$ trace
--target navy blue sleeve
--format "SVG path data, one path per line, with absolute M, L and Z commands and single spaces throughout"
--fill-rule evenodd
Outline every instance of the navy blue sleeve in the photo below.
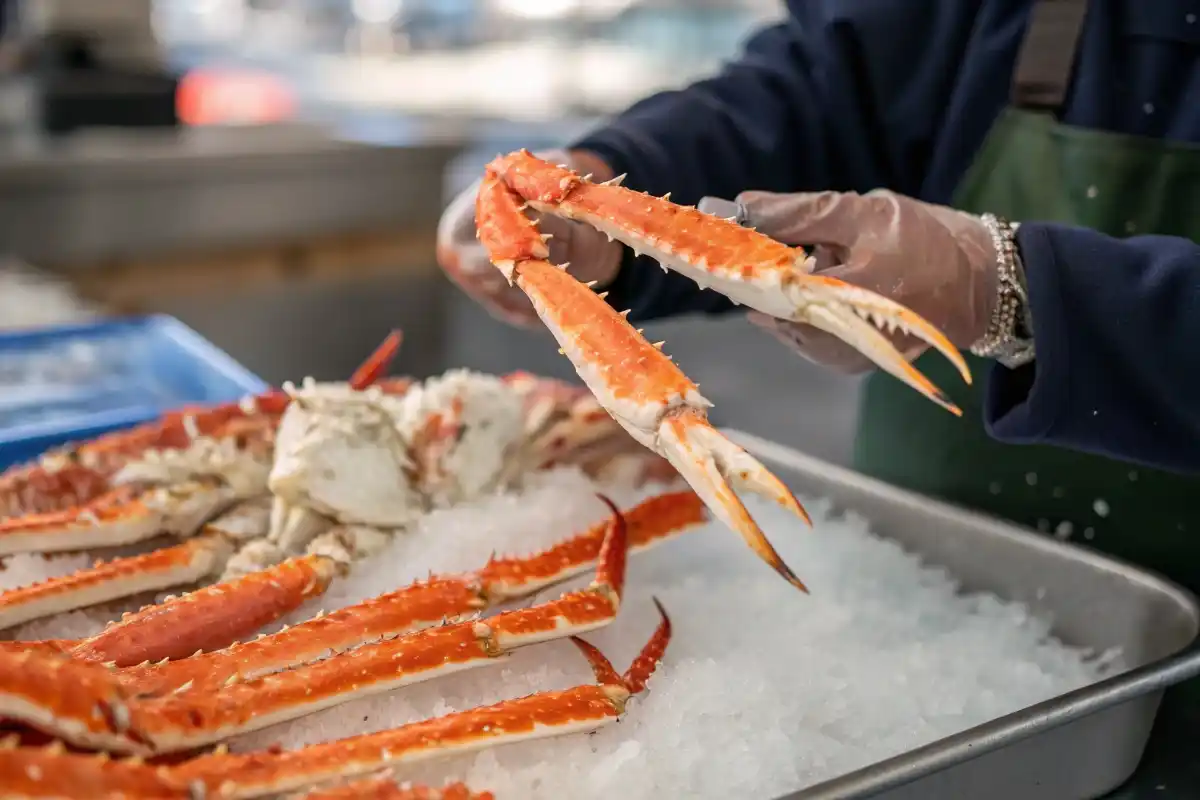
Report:
M 694 206 L 705 194 L 732 199 L 745 187 L 793 190 L 803 153 L 821 160 L 826 141 L 817 109 L 813 108 L 814 89 L 805 62 L 802 39 L 793 21 L 764 29 L 749 41 L 741 58 L 716 77 L 692 85 L 683 90 L 660 93 L 634 105 L 606 127 L 580 140 L 573 146 L 599 154 L 618 174 L 626 174 L 624 185 L 659 196 L 671 192 L 673 202 Z M 631 308 L 630 319 L 635 321 L 691 313 L 723 313 L 736 308 L 727 298 L 711 290 L 702 290 L 691 280 L 673 272 L 665 272 L 647 257 L 636 258 L 628 249 L 616 281 L 606 288 L 610 304 L 619 309 Z
M 618 174 L 625 173 L 628 187 L 694 206 L 705 194 L 730 199 L 749 189 L 788 192 L 815 190 L 865 191 L 880 186 L 915 195 L 927 168 L 931 142 L 938 130 L 977 8 L 959 0 L 907 0 L 901 3 L 872 0 L 807 0 L 788 4 L 791 16 L 784 22 L 763 29 L 749 40 L 741 56 L 710 79 L 647 98 L 571 145 L 600 155 Z M 634 321 L 694 312 L 719 313 L 732 309 L 731 301 L 673 272 L 666 273 L 650 259 L 627 256 L 615 284 L 608 287 L 610 304 L 630 311 Z
M 998 366 L 991 372 L 984 410 L 989 433 L 1004 442 L 1051 444 L 1179 471 L 1200 470 L 1200 245 L 1179 237 L 1147 236 L 1118 240 L 1086 229 L 1049 224 L 1022 223 L 1017 238 L 1027 275 L 1037 357 L 1032 364 L 1013 370 Z

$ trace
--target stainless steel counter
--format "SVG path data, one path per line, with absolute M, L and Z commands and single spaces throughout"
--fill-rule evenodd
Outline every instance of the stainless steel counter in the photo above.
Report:
M 44 266 L 69 269 L 158 253 L 215 249 L 296 238 L 301 235 L 418 228 L 435 224 L 440 210 L 443 177 L 447 164 L 462 147 L 451 137 L 424 136 L 420 143 L 386 146 L 339 141 L 312 127 L 281 126 L 256 129 L 197 129 L 171 133 L 129 131 L 93 134 L 60 145 L 37 141 L 0 148 L 0 250 Z

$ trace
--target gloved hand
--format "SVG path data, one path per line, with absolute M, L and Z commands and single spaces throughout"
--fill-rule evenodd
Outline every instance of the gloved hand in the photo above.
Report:
M 883 189 L 864 194 L 831 192 L 786 194 L 747 191 L 737 198 L 744 207 L 747 224 L 785 244 L 805 246 L 816 258 L 814 272 L 858 285 L 907 306 L 940 329 L 956 347 L 965 350 L 984 337 L 998 296 L 997 254 L 990 235 L 981 218 L 946 207 L 927 204 Z M 873 363 L 834 336 L 807 325 L 786 321 L 751 311 L 749 319 L 809 360 L 850 374 L 871 369 Z M 915 338 L 897 333 L 890 340 L 911 362 L 928 348 Z
M 506 279 L 491 263 L 476 236 L 475 203 L 481 180 L 477 181 L 453 200 L 444 212 L 439 225 L 437 237 L 437 259 L 442 268 L 452 280 L 499 319 L 520 327 L 532 327 L 540 322 L 530 301 L 518 287 L 509 285 Z M 598 281 L 597 292 L 612 281 L 620 266 L 624 246 L 587 225 L 546 215 L 539 220 L 540 231 L 553 235 L 549 241 L 550 259 L 555 264 L 569 263 L 568 271 L 580 281 Z M 591 173 L 596 182 L 614 178 L 611 168 L 592 153 L 551 150 L 539 152 L 538 156 L 555 164 L 564 164 L 584 175 Z

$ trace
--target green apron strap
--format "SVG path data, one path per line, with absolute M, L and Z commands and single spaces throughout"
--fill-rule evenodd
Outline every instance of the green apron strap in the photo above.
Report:
M 1041 0 L 1032 9 L 1030 21 L 1019 51 L 1017 65 L 1010 92 L 1010 101 L 1013 106 L 1033 111 L 1051 112 L 1057 114 L 1065 99 L 1068 90 L 1087 6 L 1087 0 Z

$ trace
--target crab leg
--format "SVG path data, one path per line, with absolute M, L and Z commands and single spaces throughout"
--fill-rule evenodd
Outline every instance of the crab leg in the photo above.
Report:
M 557 691 L 548 691 L 402 726 L 391 730 L 310 746 L 290 753 L 216 754 L 199 757 L 169 770 L 173 777 L 186 783 L 224 792 L 228 798 L 253 798 L 308 786 L 320 781 L 368 774 L 384 767 L 415 763 L 446 755 L 467 753 L 498 745 L 596 730 L 621 718 L 631 697 L 642 691 L 664 653 L 671 634 L 669 618 L 659 604 L 662 621 L 629 670 L 621 676 L 595 647 L 576 637 L 571 638 L 589 662 L 598 683 Z
M 961 412 L 889 342 L 882 332 L 898 330 L 920 339 L 948 357 L 968 384 L 972 375 L 958 350 L 929 322 L 903 306 L 867 290 L 830 278 L 811 274 L 812 260 L 802 249 L 790 247 L 733 222 L 621 187 L 618 181 L 596 185 L 565 168 L 552 165 L 523 150 L 494 160 L 488 169 L 518 193 L 536 211 L 583 222 L 636 250 L 650 255 L 663 265 L 723 294 L 738 303 L 775 317 L 814 325 L 846 341 L 881 367 L 936 403 L 961 416 Z
M 472 752 L 494 746 L 598 729 L 621 718 L 631 697 L 643 690 L 665 652 L 671 634 L 670 621 L 660 604 L 661 623 L 627 672 L 621 676 L 595 647 L 574 636 L 571 640 L 587 658 L 598 683 L 559 691 L 548 691 L 373 733 L 315 745 L 289 752 L 263 752 L 240 755 L 218 752 L 173 765 L 152 766 L 138 759 L 122 760 L 65 752 L 61 745 L 39 748 L 6 747 L 0 750 L 0 784 L 8 796 L 21 799 L 124 798 L 128 800 L 193 800 L 197 797 L 254 798 L 298 790 L 324 782 L 371 774 L 385 768 L 429 760 L 438 756 Z
M 0 479 L 0 520 L 12 517 L 42 514 L 68 509 L 88 502 L 105 493 L 109 488 L 109 476 L 94 469 L 79 464 L 67 463 L 52 471 L 39 464 L 10 469 Z
M 193 749 L 356 699 L 491 663 L 516 648 L 590 631 L 608 624 L 618 613 L 626 562 L 626 525 L 614 506 L 595 581 L 587 590 L 565 594 L 557 601 L 500 614 L 483 621 L 462 621 L 374 643 L 287 671 L 246 682 L 231 682 L 212 692 L 185 692 L 153 698 L 139 698 L 126 689 L 115 672 L 96 664 L 64 663 L 51 656 L 24 658 L 25 672 L 35 672 L 37 666 L 60 670 L 77 684 L 54 698 L 45 698 L 50 680 L 37 685 L 24 676 L 5 676 L 10 692 L 0 695 L 0 712 L 80 746 L 147 754 Z M 29 704 L 38 702 L 37 714 L 30 714 Z M 109 709 L 105 714 L 90 713 L 93 708 Z
M 84 607 L 96 605 L 130 595 L 195 582 L 212 573 L 220 563 L 232 553 L 232 545 L 220 536 L 201 536 L 181 544 L 139 556 L 97 563 L 94 567 L 52 580 L 20 587 L 0 594 L 0 628 L 8 628 L 38 618 L 45 617 Z
M 164 659 L 180 658 L 225 646 L 230 642 L 249 635 L 301 605 L 304 601 L 322 594 L 334 576 L 334 565 L 317 556 L 306 556 L 287 560 L 266 570 L 246 575 L 224 584 L 212 585 L 128 615 L 73 648 L 70 653 L 76 659 L 124 667 Z
M 626 526 L 621 514 L 612 506 L 613 516 L 605 537 L 595 581 L 585 590 L 566 594 L 556 601 L 503 613 L 484 620 L 453 623 L 362 646 L 315 663 L 243 683 L 231 683 L 213 692 L 190 692 L 128 702 L 128 750 L 160 753 L 194 749 L 347 702 L 469 669 L 490 665 L 517 648 L 591 631 L 609 624 L 617 616 L 624 579 L 626 552 Z
M 435 579 L 229 649 L 172 662 L 118 670 L 79 657 L 67 659 L 51 648 L 0 649 L 0 717 L 14 718 L 85 747 L 138 752 L 186 747 L 232 734 L 226 725 L 246 725 L 237 731 L 249 730 L 350 699 L 337 694 L 351 681 L 360 693 L 373 693 L 459 669 L 482 666 L 512 648 L 603 626 L 617 611 L 625 550 L 610 543 L 619 534 L 634 550 L 652 546 L 704 519 L 702 503 L 691 492 L 659 496 L 631 510 L 624 526 L 600 525 L 530 559 L 496 559 L 470 580 Z M 524 596 L 578 573 L 599 560 L 597 579 L 590 590 L 568 594 L 558 602 L 500 614 L 481 623 L 469 621 L 430 629 L 446 616 L 455 619 L 496 602 Z M 364 643 L 372 643 L 307 667 L 300 665 Z M 395 638 L 398 632 L 423 628 L 408 640 Z
M 154 768 L 140 762 L 114 760 L 106 754 L 91 755 L 67 752 L 59 742 L 45 747 L 18 747 L 13 743 L 0 744 L 0 796 L 8 800 L 195 800 L 195 796 L 185 784 L 173 779 L 166 767 Z
M 784 484 L 752 456 L 726 438 L 708 423 L 706 411 L 712 404 L 700 394 L 697 386 L 666 356 L 647 341 L 597 295 L 547 259 L 549 250 L 532 221 L 521 211 L 522 198 L 499 178 L 503 160 L 490 166 L 479 193 L 476 212 L 481 239 L 494 264 L 531 299 L 533 306 L 591 391 L 609 413 L 637 441 L 667 459 L 725 524 L 740 534 L 757 555 L 794 586 L 805 591 L 805 587 L 775 551 L 730 484 L 771 499 L 807 521 L 809 516 Z
M 456 576 L 435 577 L 304 622 L 258 639 L 177 661 L 133 667 L 119 672 L 123 682 L 142 695 L 160 695 L 185 689 L 189 692 L 206 692 L 220 687 L 231 679 L 251 680 L 316 661 L 329 655 L 474 614 L 499 603 L 523 598 L 596 567 L 609 525 L 605 521 L 534 556 L 494 558 L 479 572 Z M 695 494 L 687 490 L 653 497 L 624 512 L 628 552 L 635 553 L 672 539 L 708 519 L 703 505 Z M 236 609 L 240 591 L 229 586 L 221 594 Z
M 173 778 L 169 768 L 148 766 L 135 760 L 124 761 L 114 760 L 106 755 L 69 754 L 60 743 L 42 747 L 19 747 L 4 742 L 0 747 L 0 796 L 8 800 L 195 800 L 198 796 L 191 787 Z M 473 793 L 462 783 L 450 784 L 441 789 L 397 783 L 385 776 L 360 780 L 298 796 L 295 800 L 495 800 L 490 793 Z
M 81 506 L 67 510 L 0 521 L 0 556 L 24 552 L 64 552 L 137 543 L 163 533 L 184 537 L 192 534 L 209 518 L 233 502 L 237 496 L 217 479 L 188 481 L 178 485 L 145 489 L 135 484 L 120 486 Z

